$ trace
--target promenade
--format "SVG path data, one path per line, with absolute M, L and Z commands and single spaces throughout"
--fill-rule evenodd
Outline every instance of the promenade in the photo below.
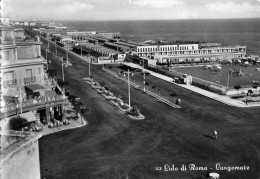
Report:
M 169 82 L 173 84 L 177 85 L 184 88 L 197 93 L 204 96 L 212 99 L 230 106 L 247 108 L 248 107 L 259 107 L 260 105 L 260 101 L 258 104 L 257 102 L 253 103 L 249 103 L 247 104 L 241 101 L 234 99 L 231 98 L 225 95 L 219 95 L 215 93 L 202 89 L 192 85 L 180 84 L 173 82 L 173 78 L 171 78 L 167 76 L 159 74 L 149 70 L 145 69 L 141 66 L 136 64 L 127 62 L 122 64 L 135 68 L 138 68 L 148 72 L 153 76 Z

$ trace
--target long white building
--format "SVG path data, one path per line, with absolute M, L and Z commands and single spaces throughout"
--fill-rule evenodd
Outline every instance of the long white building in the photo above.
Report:
M 180 45 L 153 45 L 141 46 L 137 46 L 135 50 L 139 57 L 146 57 L 154 59 L 156 59 L 158 63 L 168 63 L 166 62 L 175 63 L 187 61 L 214 61 L 219 60 L 236 58 L 243 57 L 246 55 L 246 46 L 231 46 L 215 47 L 199 48 L 199 44 L 182 44 Z

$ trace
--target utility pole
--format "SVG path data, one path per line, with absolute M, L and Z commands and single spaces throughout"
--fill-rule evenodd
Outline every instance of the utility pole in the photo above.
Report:
M 62 61 L 62 79 L 64 83 L 64 71 L 63 62 L 63 58 Z
M 90 68 L 91 58 L 88 52 L 89 64 L 89 79 L 91 75 L 91 73 Z
M 103 51 L 101 51 L 102 55 L 102 57 L 103 69 L 104 71 L 104 60 L 103 55 Z
M 128 106 L 129 104 L 129 110 L 130 108 L 130 82 L 129 73 L 130 73 L 128 68 L 128 88 L 129 98 L 129 102 Z
M 47 71 L 48 69 L 48 49 L 46 49 L 46 55 L 47 67 Z
M 66 63 L 66 67 L 68 64 L 68 44 L 66 42 L 66 50 L 65 48 L 66 52 L 66 61 L 67 59 Z

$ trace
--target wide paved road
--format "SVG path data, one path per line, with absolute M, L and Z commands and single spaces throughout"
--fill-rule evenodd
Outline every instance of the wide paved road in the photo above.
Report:
M 74 95 L 78 95 L 90 110 L 87 114 L 89 125 L 81 128 L 46 136 L 40 139 L 40 151 L 41 175 L 47 179 L 66 179 L 105 178 L 109 179 L 120 178 L 125 179 L 127 175 L 129 179 L 136 178 L 148 179 L 165 178 L 205 178 L 209 172 L 214 171 L 215 166 L 218 162 L 223 166 L 250 166 L 249 171 L 216 171 L 224 178 L 259 178 L 260 158 L 260 138 L 259 125 L 260 108 L 242 109 L 227 106 L 163 81 L 154 78 L 155 83 L 166 91 L 178 93 L 182 100 L 182 109 L 174 109 L 136 90 L 131 89 L 132 103 L 138 106 L 147 119 L 140 121 L 134 121 L 127 118 L 89 86 L 83 82 L 82 78 L 88 75 L 88 64 L 70 55 L 70 61 L 73 65 L 65 69 L 65 80 L 69 81 L 69 87 Z M 100 67 L 91 67 L 94 79 L 109 84 L 109 88 L 120 93 L 127 99 L 127 85 L 123 83 L 102 71 Z M 154 167 L 162 167 L 167 164 L 177 167 L 179 171 L 161 171 L 156 171 Z M 55 60 L 50 68 L 55 68 L 61 78 L 61 64 Z M 204 169 L 199 171 L 192 171 L 188 169 L 189 164 L 193 164 Z M 219 135 L 217 141 L 211 138 L 214 129 L 218 130 Z M 180 168 L 183 164 L 187 166 L 187 171 L 180 171 Z

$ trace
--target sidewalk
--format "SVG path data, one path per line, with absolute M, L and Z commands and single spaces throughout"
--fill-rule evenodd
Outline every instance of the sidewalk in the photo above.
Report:
M 156 77 L 174 84 L 179 86 L 197 93 L 207 97 L 225 104 L 228 105 L 236 107 L 259 107 L 260 105 L 260 103 L 249 103 L 247 104 L 241 101 L 234 99 L 231 98 L 225 95 L 219 95 L 214 93 L 197 87 L 192 85 L 180 84 L 173 82 L 173 78 L 171 78 L 167 76 L 159 74 L 149 70 L 145 69 L 141 66 L 136 64 L 131 63 L 127 62 L 129 63 L 122 63 L 125 65 L 132 67 L 141 69 L 151 73 L 151 75 Z

